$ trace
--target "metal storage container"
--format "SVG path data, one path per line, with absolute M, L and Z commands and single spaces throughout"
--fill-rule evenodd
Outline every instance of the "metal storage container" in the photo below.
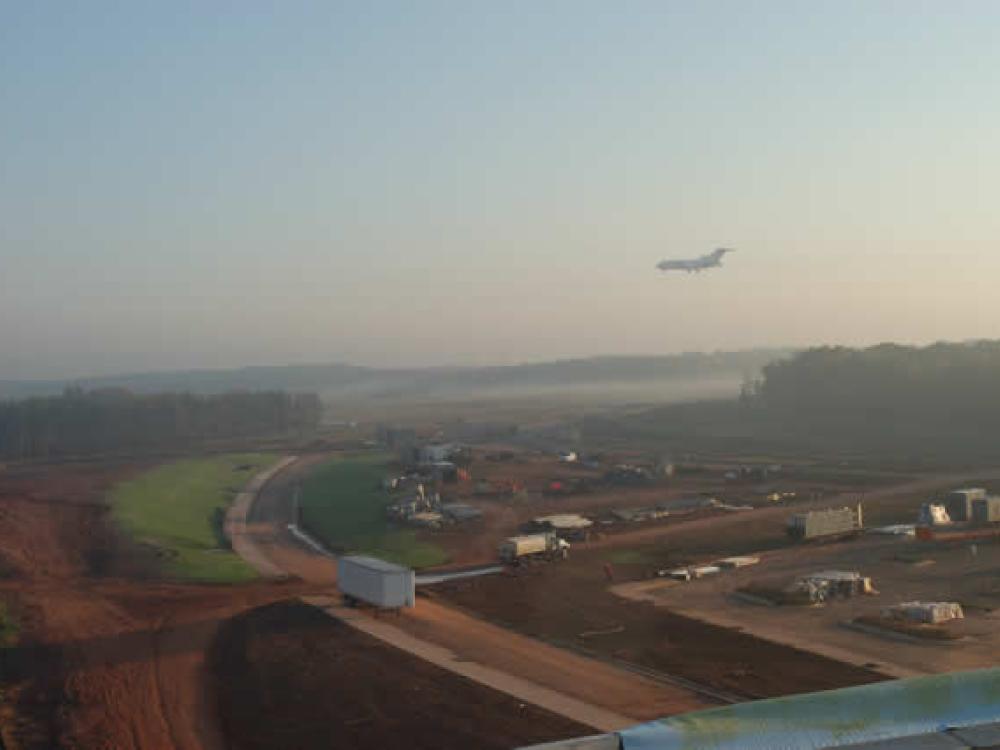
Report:
M 364 556 L 345 556 L 338 559 L 338 586 L 346 597 L 371 604 L 378 607 L 390 609 L 415 606 L 415 576 L 413 570 L 372 557 Z
M 787 532 L 791 537 L 799 539 L 807 539 L 825 536 L 849 533 L 862 527 L 860 512 L 850 508 L 842 508 L 808 512 L 794 515 L 787 520 Z
M 972 516 L 971 520 L 977 523 L 1000 523 L 1000 497 L 993 496 L 974 500 L 972 504 Z
M 972 520 L 972 506 L 974 501 L 986 498 L 986 491 L 982 488 L 964 488 L 951 491 L 945 497 L 945 505 L 952 521 L 959 522 L 966 522 Z

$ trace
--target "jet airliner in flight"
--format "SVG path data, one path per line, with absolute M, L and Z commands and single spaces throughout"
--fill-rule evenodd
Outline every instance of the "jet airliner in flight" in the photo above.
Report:
M 701 270 L 716 267 L 720 267 L 722 259 L 726 253 L 735 251 L 730 248 L 719 248 L 710 253 L 695 259 L 685 260 L 664 260 L 657 264 L 657 268 L 662 271 L 681 270 L 689 273 L 694 272 L 700 272 Z

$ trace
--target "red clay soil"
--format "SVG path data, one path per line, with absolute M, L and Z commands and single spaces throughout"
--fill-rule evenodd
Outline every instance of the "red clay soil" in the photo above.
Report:
M 55 747 L 136 750 L 222 748 L 221 740 L 211 731 L 215 725 L 213 707 L 204 692 L 203 654 L 220 621 L 247 608 L 288 596 L 297 584 L 236 587 L 174 586 L 150 580 L 156 560 L 119 540 L 108 522 L 108 510 L 103 500 L 112 483 L 142 467 L 89 464 L 41 466 L 0 472 L 0 598 L 19 620 L 20 638 L 15 647 L 4 650 L 0 664 L 0 740 L 6 749 Z
M 432 594 L 475 614 L 528 635 L 600 656 L 627 662 L 750 698 L 763 698 L 864 684 L 885 678 L 878 673 L 681 616 L 646 603 L 625 601 L 608 592 L 600 558 L 590 554 L 569 563 L 543 565 L 512 575 L 498 575 L 438 584 Z
M 594 733 L 589 728 L 534 707 L 432 665 L 359 632 L 300 602 L 281 602 L 240 615 L 222 625 L 209 657 L 226 746 L 234 750 L 313 749 L 385 750 L 400 747 L 433 750 L 480 748 L 507 748 Z

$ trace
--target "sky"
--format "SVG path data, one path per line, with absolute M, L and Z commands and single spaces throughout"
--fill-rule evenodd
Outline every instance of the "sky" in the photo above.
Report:
M 592 355 L 1000 337 L 1000 210 L 1000 43 L 1000 3 L 963 1 L 719 2 L 603 2 L 538 0 L 422 2 L 37 2 L 0 0 L 0 379 L 65 377 L 162 369 L 338 361 L 381 366 L 502 363 Z M 738 248 L 722 268 L 692 276 L 655 271 L 659 259 L 695 257 L 721 245 Z

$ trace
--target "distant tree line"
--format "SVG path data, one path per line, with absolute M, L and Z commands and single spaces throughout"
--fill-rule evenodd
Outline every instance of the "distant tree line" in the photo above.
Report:
M 43 458 L 131 450 L 175 448 L 206 441 L 270 435 L 314 429 L 319 424 L 322 406 L 318 395 L 277 392 L 242 392 L 213 395 L 196 395 L 188 393 L 135 394 L 123 389 L 85 390 L 71 387 L 59 396 L 0 402 L 0 456 L 7 458 Z
M 1000 341 L 979 341 L 967 343 L 939 343 L 924 348 L 885 344 L 863 349 L 828 347 L 811 349 L 765 366 L 760 379 L 744 386 L 743 402 L 760 417 L 831 433 L 847 430 L 907 431 L 920 434 L 994 434 L 1000 427 Z

